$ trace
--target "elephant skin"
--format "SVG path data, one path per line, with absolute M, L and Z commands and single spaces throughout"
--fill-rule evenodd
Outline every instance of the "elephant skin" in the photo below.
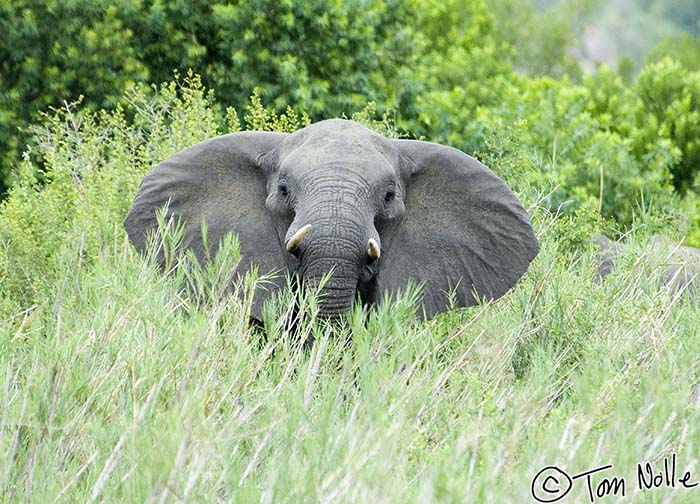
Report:
M 348 313 L 358 296 L 363 303 L 375 304 L 415 283 L 422 287 L 420 316 L 428 318 L 451 307 L 469 306 L 502 296 L 521 278 L 540 249 L 526 211 L 505 183 L 479 161 L 454 148 L 424 141 L 388 139 L 353 121 L 336 119 L 317 122 L 294 133 L 242 132 L 219 136 L 190 147 L 161 162 L 144 179 L 123 225 L 138 252 L 147 251 L 147 235 L 157 228 L 156 211 L 167 206 L 167 215 L 184 222 L 183 248 L 192 250 L 201 263 L 216 252 L 222 237 L 229 231 L 238 234 L 241 256 L 234 275 L 239 278 L 255 265 L 260 274 L 276 274 L 276 281 L 256 287 L 251 314 L 260 319 L 263 303 L 286 283 L 287 273 L 314 287 L 331 271 L 330 279 L 320 290 L 319 306 L 322 314 L 333 317 Z M 202 240 L 201 223 L 207 223 L 207 244 Z

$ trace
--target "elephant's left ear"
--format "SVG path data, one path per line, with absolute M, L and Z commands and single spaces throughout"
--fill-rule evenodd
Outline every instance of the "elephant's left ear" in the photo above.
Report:
M 475 159 L 453 148 L 433 143 L 408 140 L 394 140 L 401 154 L 405 193 L 405 213 L 400 219 L 378 223 L 383 248 L 377 283 L 380 292 L 402 290 L 410 280 L 423 285 L 424 315 L 429 318 L 451 306 L 473 306 L 483 299 L 496 299 L 506 293 L 524 273 L 539 251 L 539 244 L 535 236 L 527 213 L 516 196 L 500 178 Z

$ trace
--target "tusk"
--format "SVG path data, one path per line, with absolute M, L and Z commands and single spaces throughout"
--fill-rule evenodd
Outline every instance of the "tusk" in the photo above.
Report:
M 303 238 L 311 231 L 312 227 L 309 223 L 299 229 L 288 241 L 286 245 L 286 250 L 289 252 L 294 252 L 298 247 Z
M 379 259 L 380 255 L 380 248 L 376 241 L 372 238 L 370 238 L 368 242 L 368 255 L 371 259 L 375 260 Z

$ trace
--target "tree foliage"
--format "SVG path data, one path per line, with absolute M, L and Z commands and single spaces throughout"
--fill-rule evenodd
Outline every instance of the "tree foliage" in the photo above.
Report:
M 7 43 L 0 45 L 0 67 L 3 77 L 0 87 L 0 154 L 6 164 L 14 160 L 26 135 L 17 136 L 17 128 L 37 118 L 37 112 L 83 96 L 85 104 L 95 109 L 115 106 L 125 87 L 134 82 L 163 82 L 172 78 L 173 71 L 196 70 L 208 87 L 216 90 L 222 103 L 241 107 L 255 87 L 281 111 L 289 105 L 305 110 L 315 119 L 351 112 L 372 99 L 386 103 L 388 82 L 396 79 L 398 69 L 413 60 L 416 46 L 409 20 L 409 3 L 396 0 L 386 2 L 315 0 L 259 0 L 230 3 L 127 0 L 112 2 L 85 0 L 36 2 L 13 0 L 0 5 L 0 25 Z

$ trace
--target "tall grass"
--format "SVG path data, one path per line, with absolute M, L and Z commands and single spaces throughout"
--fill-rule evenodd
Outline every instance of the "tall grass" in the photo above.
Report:
M 700 482 L 699 341 L 700 314 L 697 303 L 656 288 L 642 259 L 630 252 L 620 261 L 620 268 L 603 282 L 595 281 L 593 251 L 585 247 L 569 254 L 555 218 L 535 207 L 531 212 L 543 249 L 521 282 L 499 302 L 444 314 L 424 324 L 415 321 L 415 290 L 367 314 L 358 308 L 343 326 L 329 326 L 317 319 L 313 294 L 296 301 L 290 292 L 268 311 L 264 326 L 251 326 L 246 303 L 237 295 L 227 295 L 225 281 L 238 256 L 233 239 L 210 267 L 202 269 L 186 257 L 172 275 L 164 275 L 130 247 L 118 220 L 130 201 L 101 200 L 120 207 L 100 214 L 99 190 L 113 195 L 103 180 L 118 175 L 136 181 L 160 155 L 143 158 L 152 149 L 167 151 L 181 140 L 172 120 L 192 105 L 175 104 L 150 131 L 172 133 L 170 147 L 150 144 L 148 135 L 138 137 L 139 165 L 122 167 L 97 160 L 91 166 L 102 173 L 94 183 L 82 176 L 84 196 L 62 201 L 68 210 L 54 230 L 27 217 L 18 201 L 45 202 L 53 187 L 27 186 L 2 209 L 0 222 L 29 223 L 37 233 L 24 242 L 5 228 L 2 263 L 5 273 L 0 340 L 0 495 L 3 501 L 64 502 L 200 501 L 245 502 L 528 502 L 533 477 L 544 466 L 557 465 L 572 475 L 610 463 L 615 467 L 593 477 L 625 476 L 628 500 L 636 502 L 697 502 L 699 489 L 663 488 L 642 492 L 636 490 L 638 461 L 663 469 L 663 457 L 677 453 L 678 476 L 691 469 Z M 55 232 L 59 246 L 25 258 L 19 254 L 42 246 L 41 236 Z M 584 480 L 578 479 L 564 502 L 588 502 L 589 496 Z M 47 175 L 76 167 L 72 160 L 46 161 Z M 290 331 L 288 307 L 298 301 L 303 322 Z M 643 244 L 649 234 L 641 224 L 630 241 Z M 182 129 L 190 134 L 198 127 L 195 115 Z M 251 289 L 260 279 L 250 277 L 240 289 Z M 10 269 L 17 264 L 25 264 L 25 277 Z M 22 277 L 35 282 L 30 290 L 22 289 Z M 55 211 L 58 195 L 42 211 Z M 64 139 L 56 145 L 82 151 Z M 130 138 L 145 131 L 128 130 Z M 100 122 L 90 126 L 96 136 Z

